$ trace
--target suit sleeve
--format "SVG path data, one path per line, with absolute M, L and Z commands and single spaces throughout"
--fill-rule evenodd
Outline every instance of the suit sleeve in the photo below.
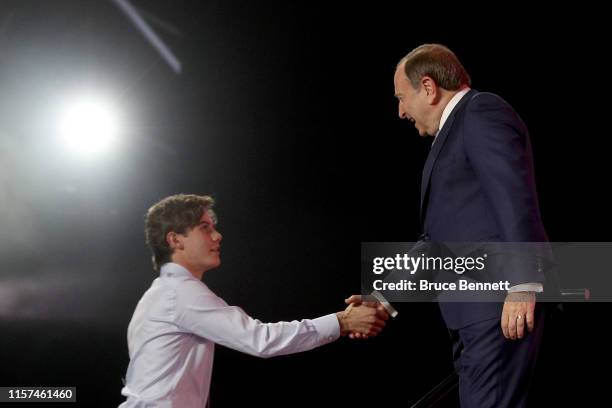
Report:
M 476 96 L 466 107 L 464 126 L 464 144 L 467 156 L 477 176 L 501 232 L 502 242 L 540 242 L 548 241 L 541 222 L 536 190 L 531 150 L 527 130 L 523 122 L 507 103 L 495 95 L 483 93 Z M 505 254 L 501 275 L 513 285 L 531 282 L 544 282 L 544 276 L 537 264 L 535 257 L 526 250 Z

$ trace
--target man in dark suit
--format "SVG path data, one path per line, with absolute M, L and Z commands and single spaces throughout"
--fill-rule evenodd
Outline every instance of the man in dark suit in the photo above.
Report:
M 541 221 L 535 184 L 531 150 L 526 126 L 508 103 L 496 95 L 470 89 L 471 78 L 453 52 L 440 44 L 426 44 L 416 48 L 399 61 L 394 77 L 395 95 L 399 102 L 399 117 L 412 122 L 422 137 L 430 136 L 434 138 L 422 175 L 421 193 L 422 239 L 437 243 L 460 242 L 546 242 L 547 237 Z M 496 268 L 497 278 L 509 281 L 510 290 L 500 302 L 440 302 L 441 312 L 452 337 L 455 365 L 459 378 L 461 407 L 523 407 L 527 402 L 527 394 L 542 334 L 543 314 L 536 304 L 536 293 L 543 291 L 544 277 L 541 269 L 524 256 L 504 258 L 505 268 Z M 347 302 L 359 301 L 358 297 L 352 297 Z

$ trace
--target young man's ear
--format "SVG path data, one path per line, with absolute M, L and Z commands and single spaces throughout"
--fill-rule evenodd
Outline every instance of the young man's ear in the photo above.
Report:
M 168 232 L 166 236 L 166 240 L 169 246 L 173 251 L 177 249 L 181 249 L 180 250 L 184 249 L 184 246 L 179 234 L 178 234 L 173 231 L 169 232 Z

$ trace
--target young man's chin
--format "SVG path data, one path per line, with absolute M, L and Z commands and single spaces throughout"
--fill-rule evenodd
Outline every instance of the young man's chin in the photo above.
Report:
M 212 261 L 206 265 L 205 271 L 209 271 L 214 269 L 220 266 L 221 262 L 220 258 L 215 261 Z

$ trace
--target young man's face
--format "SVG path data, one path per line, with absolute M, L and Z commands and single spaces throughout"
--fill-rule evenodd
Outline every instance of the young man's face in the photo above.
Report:
M 194 227 L 185 234 L 177 234 L 178 238 L 182 245 L 179 249 L 175 250 L 174 259 L 191 271 L 205 272 L 220 265 L 220 244 L 222 236 L 217 230 L 208 210 L 202 216 L 199 224 Z

